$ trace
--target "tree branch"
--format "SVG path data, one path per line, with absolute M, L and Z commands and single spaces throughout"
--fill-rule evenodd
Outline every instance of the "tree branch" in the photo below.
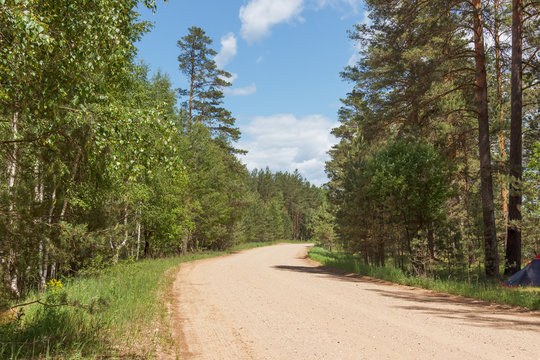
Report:
M 67 303 L 55 304 L 49 304 L 41 301 L 41 299 L 38 299 L 33 301 L 21 304 L 18 304 L 9 308 L 8 310 L 11 310 L 20 307 L 22 307 L 37 303 L 46 307 L 51 308 L 63 306 L 69 306 L 73 307 L 84 308 L 84 306 L 80 305 Z
M 525 64 L 522 68 L 521 70 L 521 74 L 523 74 L 524 70 L 529 66 L 532 60 L 536 55 L 540 49 L 540 47 L 537 47 L 534 52 L 529 58 Z

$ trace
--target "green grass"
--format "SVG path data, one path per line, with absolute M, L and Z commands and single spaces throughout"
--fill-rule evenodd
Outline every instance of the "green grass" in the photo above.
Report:
M 514 306 L 522 307 L 534 310 L 540 310 L 540 288 L 508 288 L 500 286 L 497 284 L 480 282 L 476 283 L 468 283 L 467 281 L 444 278 L 433 278 L 421 276 L 414 276 L 406 273 L 400 269 L 392 267 L 379 267 L 367 265 L 357 258 L 352 255 L 329 251 L 319 247 L 312 247 L 309 252 L 309 257 L 327 267 L 339 269 L 352 273 L 356 273 L 404 285 L 428 289 L 446 293 Z
M 81 304 L 83 307 L 71 306 L 63 306 L 48 308 L 38 304 L 29 305 L 22 308 L 22 315 L 19 321 L 5 321 L 0 326 L 0 359 L 74 359 L 119 358 L 152 358 L 157 348 L 166 348 L 169 329 L 164 325 L 167 312 L 165 295 L 172 285 L 177 266 L 183 262 L 222 255 L 256 247 L 270 245 L 274 243 L 251 243 L 237 246 L 227 251 L 198 253 L 174 258 L 152 259 L 135 262 L 127 262 L 112 266 L 92 276 L 85 276 L 62 280 L 64 288 L 56 294 L 32 293 L 22 303 L 30 302 L 38 298 L 50 303 L 64 303 L 67 296 L 67 302 Z

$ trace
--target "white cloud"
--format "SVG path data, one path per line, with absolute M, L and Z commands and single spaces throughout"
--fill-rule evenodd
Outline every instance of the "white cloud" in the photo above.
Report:
M 289 22 L 294 19 L 300 22 L 306 21 L 301 15 L 302 11 L 306 8 L 313 10 L 319 10 L 328 6 L 338 9 L 346 14 L 345 17 L 351 14 L 356 15 L 361 7 L 362 0 L 249 0 L 246 5 L 241 6 L 239 13 L 239 17 L 242 24 L 240 32 L 242 37 L 250 44 L 269 35 L 271 31 L 271 27 L 283 22 Z
M 363 0 L 314 0 L 318 9 L 328 6 L 330 6 L 334 8 L 338 8 L 344 11 L 346 11 L 350 14 L 354 15 L 358 14 L 358 10 L 361 6 Z M 343 10 L 343 5 L 347 5 L 347 10 Z
M 221 49 L 214 59 L 218 68 L 223 69 L 229 62 L 237 53 L 237 39 L 233 33 L 229 33 L 221 38 Z
M 223 89 L 223 91 L 225 95 L 234 96 L 245 96 L 253 94 L 257 91 L 256 85 L 253 82 L 252 85 L 246 87 L 240 88 L 233 88 L 235 89 L 227 88 Z
M 242 37 L 250 43 L 269 35 L 271 27 L 282 22 L 290 21 L 292 19 L 299 16 L 303 8 L 303 4 L 304 0 L 252 0 L 246 5 L 241 7 L 239 13 L 239 17 L 242 23 L 241 30 L 240 30 Z
M 263 170 L 267 166 L 273 171 L 287 171 L 292 172 L 296 169 L 311 182 L 318 185 L 328 182 L 323 168 L 328 157 L 327 152 L 337 141 L 329 131 L 338 124 L 321 115 L 313 115 L 297 118 L 291 114 L 277 114 L 266 117 L 260 116 L 254 118 L 248 125 L 240 126 L 242 133 L 249 139 L 239 142 L 238 148 L 248 150 L 248 154 L 240 158 L 250 169 L 258 168 Z
M 259 64 L 264 61 L 264 57 L 263 56 L 259 56 L 256 61 L 257 64 Z

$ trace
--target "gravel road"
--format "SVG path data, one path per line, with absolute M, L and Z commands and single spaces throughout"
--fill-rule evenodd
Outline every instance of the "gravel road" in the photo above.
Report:
M 516 310 L 479 301 L 396 285 L 355 275 L 345 275 L 330 271 L 305 258 L 308 245 L 285 244 L 250 250 L 233 255 L 183 264 L 173 287 L 174 338 L 179 343 L 181 359 L 386 359 L 517 359 L 540 360 L 540 313 Z

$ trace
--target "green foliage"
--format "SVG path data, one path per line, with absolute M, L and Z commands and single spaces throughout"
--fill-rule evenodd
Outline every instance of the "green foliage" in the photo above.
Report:
M 321 247 L 330 249 L 331 250 L 336 240 L 335 239 L 336 236 L 334 228 L 335 223 L 335 219 L 333 215 L 330 211 L 327 201 L 323 200 L 322 204 L 316 211 L 313 217 L 313 238 L 317 243 Z
M 491 155 L 479 147 L 476 75 L 473 42 L 471 4 L 461 1 L 431 1 L 420 6 L 414 2 L 388 2 L 366 1 L 371 23 L 355 25 L 348 36 L 359 45 L 359 61 L 341 72 L 343 79 L 352 83 L 353 89 L 345 98 L 339 113 L 340 125 L 331 131 L 340 141 L 330 150 L 331 160 L 325 165 L 329 176 L 328 197 L 331 211 L 335 218 L 336 245 L 351 253 L 360 253 L 364 262 L 383 266 L 390 259 L 397 267 L 422 274 L 430 274 L 442 263 L 455 272 L 467 272 L 468 277 L 485 262 L 494 265 L 496 256 L 490 249 L 496 248 L 484 231 L 493 211 L 496 217 L 499 250 L 504 248 L 507 220 L 508 182 L 508 134 L 510 79 L 510 69 L 504 66 L 510 59 L 504 45 L 494 39 L 486 39 L 486 43 L 495 42 L 495 46 L 486 47 L 486 65 L 493 143 L 498 142 L 496 163 L 480 168 L 480 154 L 484 160 Z M 523 66 L 524 83 L 523 107 L 524 133 L 523 139 L 525 170 L 534 168 L 534 149 L 538 136 L 538 84 L 532 81 L 532 66 Z M 517 225 L 523 230 L 523 249 L 527 254 L 538 251 L 538 217 L 534 211 L 538 191 L 534 173 L 528 170 L 522 181 L 524 220 Z M 482 2 L 485 36 L 502 36 L 510 22 L 508 3 L 498 2 L 497 12 L 491 3 Z M 539 18 L 537 13 L 524 20 L 524 49 L 532 64 L 538 61 L 538 31 L 534 28 Z M 495 210 L 488 206 L 491 197 L 487 184 L 489 172 L 495 175 Z
M 6 216 L 0 217 L 0 292 L 2 309 L 10 298 L 17 298 L 35 290 L 44 290 L 48 280 L 76 274 L 92 274 L 122 260 L 175 255 L 189 251 L 222 250 L 250 239 L 261 241 L 306 237 L 310 208 L 318 206 L 316 201 L 302 199 L 317 193 L 296 173 L 279 175 L 290 180 L 275 185 L 287 187 L 261 202 L 246 169 L 235 156 L 230 142 L 240 136 L 230 112 L 223 107 L 223 87 L 230 85 L 225 79 L 230 75 L 216 67 L 212 42 L 200 28 L 189 28 L 189 34 L 178 41 L 180 69 L 193 85 L 189 90 L 190 109 L 177 105 L 177 91 L 173 90 L 169 76 L 160 72 L 150 76 L 144 63 L 134 63 L 136 42 L 150 25 L 140 21 L 134 8 L 140 3 L 134 0 L 104 1 L 0 1 L 0 105 L 0 139 L 3 143 L 0 161 L 6 171 L 0 173 L 0 204 Z M 155 1 L 143 1 L 144 5 L 155 11 Z
M 390 144 L 375 154 L 368 161 L 367 170 L 370 175 L 368 190 L 374 201 L 384 206 L 391 217 L 394 213 L 397 222 L 405 226 L 415 225 L 417 229 L 411 236 L 417 236 L 417 232 L 439 220 L 443 217 L 443 207 L 450 195 L 449 189 L 450 178 L 446 161 L 431 145 L 400 141 Z M 402 223 L 403 218 L 407 223 Z
M 526 260 L 534 257 L 540 253 L 540 232 L 537 230 L 540 229 L 540 142 L 536 141 L 532 147 L 528 165 L 524 171 L 523 180 L 521 184 L 523 195 L 523 206 L 522 210 L 523 216 L 522 229 L 524 238 L 528 240 L 523 245 L 523 255 Z

